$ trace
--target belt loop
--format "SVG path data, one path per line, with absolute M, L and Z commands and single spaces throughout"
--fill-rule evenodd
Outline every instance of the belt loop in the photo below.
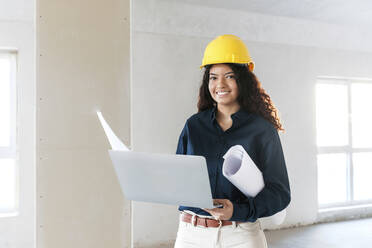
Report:
M 196 215 L 192 215 L 191 224 L 191 225 L 195 227 L 196 226 L 197 218 L 196 220 Z
M 234 230 L 237 226 L 237 222 L 236 221 L 232 221 L 232 226 Z
M 260 220 L 259 219 L 257 220 L 259 225 L 260 230 L 262 230 L 262 228 Z
M 215 243 L 215 247 L 220 247 L 219 244 L 220 234 L 221 228 L 223 224 L 222 219 L 221 221 L 218 217 L 218 219 L 216 219 L 219 223 L 219 227 L 217 229 Z
M 205 218 L 204 217 L 205 227 L 206 228 L 208 228 L 208 221 L 207 220 L 209 219 Z

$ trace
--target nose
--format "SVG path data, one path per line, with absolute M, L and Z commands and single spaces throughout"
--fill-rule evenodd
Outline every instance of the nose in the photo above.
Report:
M 224 77 L 220 77 L 216 80 L 217 82 L 216 83 L 216 87 L 219 88 L 221 87 L 222 89 L 224 85 L 225 87 L 225 78 Z

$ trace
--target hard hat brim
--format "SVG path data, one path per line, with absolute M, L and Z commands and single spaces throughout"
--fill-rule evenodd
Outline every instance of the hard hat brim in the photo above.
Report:
M 252 73 L 253 71 L 255 67 L 255 66 L 254 62 L 250 61 L 252 62 L 244 63 L 232 63 L 235 64 L 243 64 L 247 65 L 248 68 Z M 200 70 L 201 69 L 208 65 L 221 64 L 227 64 L 232 62 L 221 62 L 219 63 L 214 63 L 204 64 L 200 66 Z

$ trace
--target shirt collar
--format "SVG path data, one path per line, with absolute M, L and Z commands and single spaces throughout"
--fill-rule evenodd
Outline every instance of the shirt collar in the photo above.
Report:
M 239 110 L 231 115 L 232 120 L 234 121 L 239 120 L 243 120 L 248 119 L 251 115 L 250 113 L 246 111 L 242 108 L 239 109 Z M 213 123 L 215 119 L 216 121 L 217 106 L 215 106 L 211 108 L 211 112 L 210 115 L 212 123 Z
M 216 119 L 216 115 L 217 107 L 215 106 L 214 105 L 211 109 L 211 113 L 210 111 L 211 115 L 210 114 L 211 118 L 212 124 L 215 119 Z

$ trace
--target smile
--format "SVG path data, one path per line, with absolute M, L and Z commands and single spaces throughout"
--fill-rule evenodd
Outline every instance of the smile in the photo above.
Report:
M 229 91 L 223 91 L 219 92 L 217 92 L 215 93 L 219 96 L 222 96 L 227 94 L 231 92 Z

